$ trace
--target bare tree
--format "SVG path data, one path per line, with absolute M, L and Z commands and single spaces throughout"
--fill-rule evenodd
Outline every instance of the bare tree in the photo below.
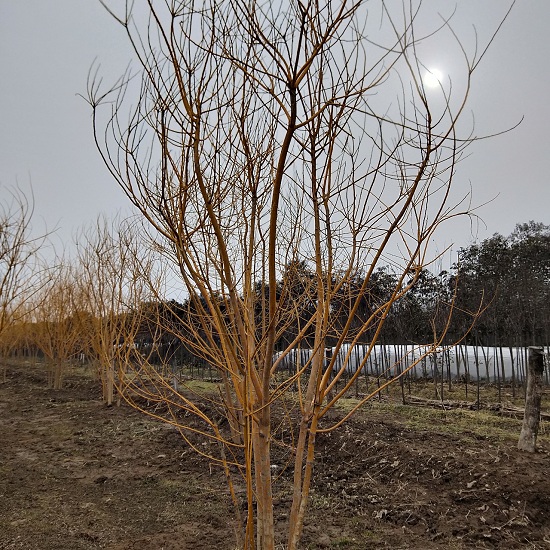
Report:
M 45 241 L 45 235 L 33 237 L 31 233 L 31 221 L 34 208 L 32 197 L 29 199 L 20 189 L 8 190 L 8 198 L 0 204 L 0 336 L 4 358 L 14 346 L 13 339 L 17 331 L 13 328 L 28 312 L 28 299 L 45 283 L 44 272 L 39 261 L 38 254 Z M 4 360 L 3 369 L 3 375 L 4 381 L 6 374 L 6 364 Z
M 8 363 L 13 354 L 18 352 L 23 349 L 24 345 L 25 332 L 26 324 L 21 320 L 25 317 L 20 310 L 17 321 L 6 325 L 0 334 L 0 357 L 2 357 L 2 368 L 3 372 L 2 379 L 3 383 L 7 381 L 7 371 Z
M 343 1 L 311 2 L 210 2 L 171 1 L 128 5 L 123 15 L 103 3 L 127 33 L 140 64 L 140 83 L 128 73 L 111 89 L 104 90 L 96 71 L 90 73 L 88 100 L 92 106 L 95 140 L 104 161 L 126 195 L 155 231 L 157 243 L 173 261 L 189 299 L 181 338 L 218 370 L 223 387 L 215 407 L 194 392 L 176 391 L 160 375 L 150 390 L 172 410 L 168 418 L 190 443 L 197 432 L 215 443 L 209 456 L 223 464 L 233 490 L 230 474 L 236 467 L 245 483 L 247 504 L 243 542 L 245 548 L 273 549 L 275 545 L 272 463 L 274 448 L 286 448 L 295 480 L 286 541 L 290 550 L 299 547 L 312 476 L 316 436 L 339 427 L 353 412 L 332 423 L 327 414 L 350 389 L 362 370 L 358 368 L 343 384 L 352 345 L 368 337 L 370 354 L 393 304 L 406 294 L 430 261 L 428 245 L 438 227 L 451 217 L 467 212 L 467 203 L 451 199 L 455 165 L 474 138 L 470 132 L 459 136 L 458 120 L 465 107 L 472 76 L 485 50 L 469 58 L 448 20 L 419 36 L 416 25 L 422 14 L 420 2 L 368 3 Z M 426 90 L 422 79 L 425 69 L 419 52 L 439 31 L 450 35 L 464 61 L 460 98 L 446 81 L 435 91 Z M 355 322 L 376 268 L 389 260 L 396 274 L 394 289 L 359 323 Z M 334 299 L 353 279 L 355 291 L 348 296 L 349 321 L 341 325 L 334 324 Z M 277 370 L 298 345 L 309 348 L 306 360 L 286 375 Z M 272 412 L 282 402 L 290 413 L 274 422 Z M 440 345 L 448 323 L 433 334 L 432 349 Z M 232 429 L 228 433 L 213 410 L 222 410 Z M 293 398 L 287 392 L 296 384 L 299 393 Z M 200 427 L 184 420 L 195 416 Z M 303 290 L 295 293 L 296 280 Z
M 102 385 L 103 399 L 107 405 L 113 405 L 115 390 L 126 361 L 121 361 L 121 353 L 130 348 L 140 325 L 139 319 L 140 303 L 146 297 L 145 293 L 149 286 L 150 275 L 143 278 L 142 274 L 150 274 L 151 255 L 140 239 L 136 226 L 131 220 L 115 221 L 110 223 L 101 215 L 94 225 L 81 232 L 77 239 L 79 275 L 78 280 L 83 303 L 82 315 L 86 318 L 86 335 L 89 349 L 97 362 L 97 372 Z
M 76 282 L 74 267 L 61 263 L 41 290 L 34 298 L 35 304 L 32 309 L 32 315 L 35 321 L 34 330 L 35 343 L 45 356 L 48 373 L 48 385 L 54 389 L 61 389 L 68 365 L 79 353 L 79 342 L 81 330 L 79 313 L 81 309 L 81 299 Z

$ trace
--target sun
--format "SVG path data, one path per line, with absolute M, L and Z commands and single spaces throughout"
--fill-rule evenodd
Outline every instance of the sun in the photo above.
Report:
M 441 86 L 443 81 L 443 73 L 439 69 L 435 68 L 428 68 L 425 73 L 423 79 L 424 85 L 430 88 L 436 88 Z

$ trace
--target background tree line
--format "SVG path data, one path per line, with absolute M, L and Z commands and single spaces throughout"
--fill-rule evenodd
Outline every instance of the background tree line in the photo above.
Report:
M 128 354 L 131 346 L 153 364 L 174 367 L 188 366 L 203 369 L 216 365 L 206 345 L 202 356 L 196 353 L 197 340 L 218 339 L 215 327 L 206 324 L 207 299 L 199 293 L 180 301 L 162 298 L 157 289 L 163 285 L 151 266 L 162 264 L 162 259 L 141 236 L 132 220 L 110 223 L 101 218 L 91 227 L 81 230 L 75 240 L 77 253 L 73 259 L 56 257 L 48 263 L 40 254 L 47 236 L 32 239 L 28 229 L 33 206 L 18 192 L 4 208 L 1 229 L 2 309 L 0 339 L 4 358 L 23 355 L 43 358 L 51 369 L 51 385 L 58 388 L 62 383 L 64 365 L 72 360 L 96 363 L 107 403 L 113 402 L 116 364 L 121 349 Z M 532 221 L 518 225 L 507 238 L 499 234 L 460 249 L 457 262 L 447 270 L 437 273 L 423 268 L 408 292 L 391 305 L 379 341 L 385 344 L 425 344 L 450 321 L 445 341 L 472 345 L 514 347 L 550 344 L 550 226 Z M 350 339 L 372 315 L 382 315 L 380 307 L 388 302 L 398 283 L 398 276 L 388 267 L 379 267 L 372 275 L 367 286 L 362 288 L 364 273 L 360 272 L 339 280 L 337 275 L 332 275 L 331 286 L 338 288 L 331 301 L 327 347 L 334 346 L 343 325 L 351 319 Z M 303 261 L 286 264 L 277 283 L 277 300 L 293 313 L 277 336 L 275 350 L 282 350 L 292 343 L 304 349 L 313 348 L 314 328 L 303 329 L 315 314 L 318 279 L 310 265 Z M 266 312 L 269 288 L 258 281 L 253 295 L 254 309 L 258 324 Z M 224 316 L 229 317 L 231 305 L 220 296 L 209 296 L 207 300 L 215 300 Z M 361 333 L 357 343 L 369 344 L 374 334 L 374 328 Z M 352 316 L 350 309 L 357 300 L 359 304 Z M 471 318 L 481 309 L 474 325 Z
M 431 269 L 423 269 L 407 294 L 393 304 L 385 323 L 380 339 L 383 344 L 421 344 L 432 341 L 434 330 L 440 331 L 450 318 L 450 323 L 446 339 L 449 343 L 461 340 L 463 344 L 490 346 L 509 346 L 550 345 L 550 226 L 532 221 L 518 225 L 507 238 L 497 233 L 479 243 L 472 244 L 459 250 L 457 262 L 448 269 L 435 274 Z M 340 282 L 335 276 L 330 284 L 340 289 L 331 300 L 331 322 L 333 333 L 327 340 L 328 345 L 337 338 L 341 328 L 350 318 L 350 306 L 359 296 L 361 305 L 353 315 L 353 325 L 359 327 L 387 301 L 397 284 L 397 275 L 388 267 L 381 267 L 375 271 L 366 288 L 361 289 L 364 274 L 360 272 Z M 277 299 L 299 304 L 300 309 L 278 338 L 277 347 L 282 350 L 292 341 L 315 312 L 316 278 L 312 268 L 302 261 L 286 265 L 278 284 Z M 197 313 L 191 299 L 181 304 L 171 303 L 168 308 L 175 324 L 186 319 L 186 326 Z M 255 298 L 256 314 L 260 318 L 268 288 L 257 283 Z M 304 333 L 299 346 L 311 349 L 314 336 L 313 328 Z M 359 343 L 369 343 L 373 335 L 369 330 L 360 336 Z M 481 313 L 472 326 L 472 316 L 481 309 Z

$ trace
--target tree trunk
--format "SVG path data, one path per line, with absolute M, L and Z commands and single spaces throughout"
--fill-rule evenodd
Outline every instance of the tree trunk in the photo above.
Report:
M 306 453 L 306 459 L 303 468 L 303 476 L 299 487 L 295 487 L 295 492 L 291 510 L 289 532 L 288 550 L 297 550 L 301 538 L 308 504 L 315 456 L 314 456 L 315 444 L 318 420 L 319 406 L 316 405 L 314 415 L 309 424 L 309 429 L 303 433 L 305 440 L 307 437 L 307 448 L 303 448 Z
M 257 424 L 253 426 L 253 441 L 257 507 L 257 550 L 274 550 L 275 546 L 274 537 L 274 525 L 270 451 L 270 416 L 268 407 L 264 407 L 262 411 L 259 412 Z
M 105 399 L 107 406 L 112 406 L 114 399 L 114 382 L 115 370 L 114 359 L 108 363 L 106 375 L 106 392 Z
M 54 363 L 53 384 L 53 389 L 58 390 L 62 389 L 63 377 L 63 369 L 64 365 L 61 359 L 59 359 Z
M 509 349 L 511 365 L 511 375 L 512 393 L 512 397 L 515 398 L 516 396 L 516 383 L 515 366 L 513 353 L 513 349 L 510 345 Z
M 543 352 L 543 348 L 531 346 L 529 349 L 529 353 L 527 369 L 527 383 L 524 418 L 517 449 L 529 452 L 535 452 L 536 446 L 536 440 L 538 432 L 540 417 L 541 398 L 543 389 L 543 375 L 544 371 Z

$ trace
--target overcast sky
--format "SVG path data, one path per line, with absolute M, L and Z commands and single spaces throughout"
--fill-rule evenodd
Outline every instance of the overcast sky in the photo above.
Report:
M 87 73 L 94 59 L 98 59 L 108 80 L 122 72 L 131 56 L 124 34 L 96 0 L 0 0 L 0 197 L 5 195 L 7 187 L 17 184 L 25 190 L 31 184 L 35 194 L 37 222 L 46 223 L 49 229 L 57 227 L 60 240 L 68 241 L 76 228 L 95 219 L 100 211 L 108 215 L 128 211 L 127 202 L 103 166 L 92 142 L 90 108 L 77 94 L 85 94 Z M 471 156 L 458 166 L 457 183 L 467 189 L 471 183 L 474 205 L 494 200 L 478 211 L 486 225 L 479 228 L 477 238 L 482 239 L 495 233 L 510 234 L 516 223 L 534 220 L 549 224 L 550 186 L 546 168 L 549 154 L 550 98 L 549 42 L 550 0 L 519 0 L 477 73 L 469 107 L 476 116 L 476 134 L 502 131 L 525 117 L 519 128 L 508 134 L 475 144 L 470 150 Z M 492 31 L 509 4 L 506 0 L 425 0 L 425 11 L 449 13 L 456 5 L 457 11 L 453 24 L 457 33 L 471 40 L 474 23 L 482 39 Z M 438 246 L 442 248 L 454 242 L 456 247 L 467 245 L 474 239 L 467 221 L 441 231 Z M 443 44 L 429 53 L 429 62 L 446 70 L 446 49 Z

